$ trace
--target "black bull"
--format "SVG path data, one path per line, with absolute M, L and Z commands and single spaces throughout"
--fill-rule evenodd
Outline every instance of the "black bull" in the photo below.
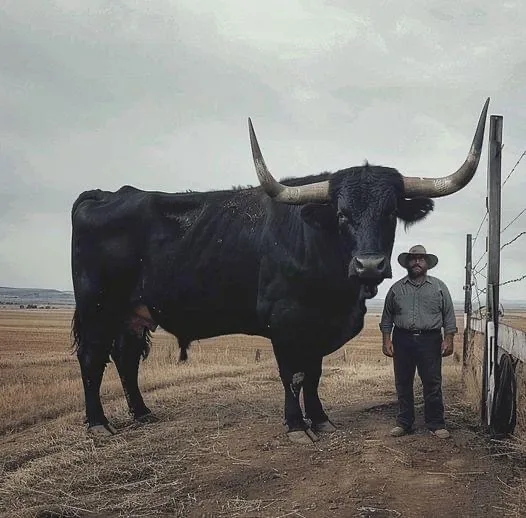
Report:
M 285 420 L 290 438 L 301 443 L 315 438 L 314 432 L 334 429 L 319 400 L 318 389 L 323 357 L 344 345 L 361 331 L 366 311 L 365 299 L 376 296 L 378 283 L 391 276 L 390 262 L 398 218 L 408 225 L 423 219 L 433 208 L 432 198 L 454 193 L 469 183 L 479 163 L 489 98 L 482 111 L 469 155 L 458 171 L 443 178 L 408 178 L 391 168 L 367 165 L 277 183 L 266 167 L 251 124 L 249 128 L 255 166 L 261 185 L 255 188 L 201 193 L 179 193 L 147 192 L 126 186 L 115 192 L 96 190 L 82 193 L 72 207 L 72 269 L 76 306 L 73 329 L 84 387 L 88 428 L 95 433 L 115 433 L 104 413 L 100 398 L 100 387 L 106 363 L 112 358 L 118 370 L 130 411 L 137 420 L 150 419 L 151 413 L 143 401 L 137 381 L 140 358 L 148 354 L 150 332 L 159 325 L 179 339 L 183 356 L 192 340 L 234 333 L 265 336 L 271 340 L 285 394 Z M 302 389 L 305 416 L 299 402 Z

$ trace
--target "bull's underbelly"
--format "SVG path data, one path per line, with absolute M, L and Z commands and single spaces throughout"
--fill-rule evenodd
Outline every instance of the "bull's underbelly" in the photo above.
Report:
M 156 311 L 154 319 L 161 327 L 179 338 L 183 338 L 189 341 L 239 333 L 265 336 L 265 331 L 258 322 L 255 312 L 239 308 L 233 311 L 224 309 L 206 309 L 196 310 L 180 309 L 174 312 L 168 311 Z
M 310 347 L 315 347 L 324 355 L 328 355 L 341 347 L 359 333 L 363 327 L 365 305 L 357 301 L 342 303 L 341 298 L 336 304 L 328 300 L 316 300 L 314 304 L 305 305 L 294 299 L 276 299 L 266 304 L 256 303 L 253 297 L 244 297 L 238 293 L 238 297 L 216 297 L 212 299 L 177 297 L 161 300 L 151 294 L 142 297 L 130 319 L 130 324 L 138 329 L 142 326 L 153 331 L 158 326 L 178 337 L 189 341 L 231 334 L 241 334 L 256 335 L 272 339 L 278 335 L 283 336 L 283 326 L 293 329 L 303 329 L 302 336 L 313 337 Z M 287 315 L 282 319 L 276 319 L 281 329 L 272 326 L 272 315 L 276 312 Z M 290 333 L 291 341 L 296 333 Z

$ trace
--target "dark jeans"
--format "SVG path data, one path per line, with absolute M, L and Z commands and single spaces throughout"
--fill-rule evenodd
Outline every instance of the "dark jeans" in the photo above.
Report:
M 399 405 L 399 413 L 397 419 L 397 424 L 406 429 L 411 429 L 415 419 L 413 386 L 416 368 L 422 382 L 424 399 L 424 409 L 425 423 L 428 429 L 433 430 L 445 428 L 444 415 L 444 409 L 442 393 L 442 357 L 441 350 L 442 336 L 440 332 L 417 335 L 395 328 L 392 339 L 394 350 L 394 358 L 393 358 L 396 387 Z

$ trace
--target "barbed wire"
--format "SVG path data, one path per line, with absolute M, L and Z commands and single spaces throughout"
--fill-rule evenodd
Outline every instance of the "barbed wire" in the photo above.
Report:
M 477 240 L 483 225 L 489 213 L 487 209 L 486 212 L 480 224 L 476 233 L 475 237 L 472 242 L 472 249 L 475 244 Z
M 488 278 L 482 273 L 487 266 L 487 260 L 483 265 L 477 269 L 478 266 L 487 253 L 487 251 L 482 254 L 482 255 L 475 264 L 472 268 L 472 276 L 480 275 L 485 278 Z M 512 239 L 507 242 L 500 247 L 500 252 L 502 250 L 516 241 L 522 236 L 526 235 L 526 231 L 521 232 Z
M 501 234 L 502 233 L 506 230 L 521 216 L 526 212 L 526 206 L 518 215 L 501 230 Z
M 472 268 L 472 271 L 475 272 L 477 268 L 477 267 L 480 263 L 487 253 L 487 251 L 486 250 L 478 260 L 477 260 Z M 484 269 L 484 268 L 487 264 L 487 263 L 479 270 L 479 271 Z
M 481 274 L 487 266 L 487 262 L 485 262 L 479 269 L 474 272 L 472 272 L 476 275 Z
M 525 274 L 520 277 L 515 279 L 512 279 L 499 284 L 499 286 L 502 286 L 518 282 L 522 281 L 526 279 L 526 274 Z
M 472 269 L 472 275 L 477 276 L 475 275 L 480 275 L 486 279 L 488 277 L 482 273 L 487 266 L 487 260 L 480 268 L 476 269 L 481 260 L 485 257 L 486 253 L 486 251 L 481 257 L 479 260 Z M 526 231 L 522 231 L 524 232 L 521 232 L 512 239 L 501 246 L 500 250 L 502 251 L 504 248 L 510 245 L 524 235 L 526 235 Z
M 478 301 L 479 311 L 482 306 L 481 302 L 480 297 L 481 294 L 485 293 L 486 289 L 480 290 L 482 289 L 479 289 L 476 275 L 473 275 L 473 285 L 475 288 L 475 295 Z M 473 307 L 474 298 L 473 296 L 471 302 L 471 303 Z
M 483 268 L 477 272 L 476 273 L 485 279 L 487 279 L 487 276 L 486 275 L 482 273 L 483 269 Z M 486 266 L 485 264 L 484 267 Z
M 514 172 L 521 161 L 526 154 L 526 149 L 521 155 L 514 166 L 513 167 L 502 184 L 502 188 L 506 184 L 509 179 Z
M 471 300 L 471 306 L 475 301 L 475 297 L 478 302 L 478 310 L 481 311 L 482 305 L 480 298 L 481 295 L 486 293 L 487 288 L 479 289 L 477 276 L 488 278 L 482 273 L 488 264 L 488 260 L 479 268 L 477 268 L 487 254 L 487 249 L 479 258 L 471 268 L 473 281 L 472 285 L 475 289 L 475 293 Z M 525 149 L 517 161 L 508 174 L 501 186 L 504 187 L 517 168 L 521 161 L 526 155 L 526 151 Z M 472 241 L 472 251 L 481 231 L 485 221 L 488 218 L 489 212 L 487 208 L 486 211 L 479 225 L 474 238 Z M 509 246 L 523 236 L 526 235 L 526 230 L 518 234 L 512 239 L 505 243 L 500 247 L 500 251 Z M 526 280 L 526 274 L 514 279 L 508 280 L 499 284 L 499 286 L 503 286 L 519 282 Z M 501 234 L 505 231 L 526 212 L 526 207 L 501 230 Z
M 503 245 L 501 246 L 500 250 L 502 251 L 505 247 L 510 245 L 524 235 L 526 235 L 526 231 L 522 231 L 524 232 L 521 232 L 517 235 L 514 238 Z

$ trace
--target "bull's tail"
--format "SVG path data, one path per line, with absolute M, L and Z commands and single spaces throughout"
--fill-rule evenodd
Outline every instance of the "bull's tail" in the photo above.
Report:
M 179 348 L 180 346 L 179 362 L 186 362 L 188 359 L 188 352 L 187 352 L 189 348 L 191 343 L 190 340 L 186 339 L 178 338 Z
M 77 351 L 81 343 L 81 337 L 83 330 L 82 320 L 78 308 L 75 308 L 74 314 L 72 318 L 71 331 L 72 348 L 75 353 Z M 142 342 L 141 357 L 145 360 L 148 356 L 151 349 L 152 339 L 151 332 L 145 328 L 142 337 Z M 118 336 L 117 332 L 111 339 L 112 343 Z M 185 351 L 185 359 L 187 359 L 186 350 Z M 188 343 L 185 348 L 188 348 L 190 343 Z

